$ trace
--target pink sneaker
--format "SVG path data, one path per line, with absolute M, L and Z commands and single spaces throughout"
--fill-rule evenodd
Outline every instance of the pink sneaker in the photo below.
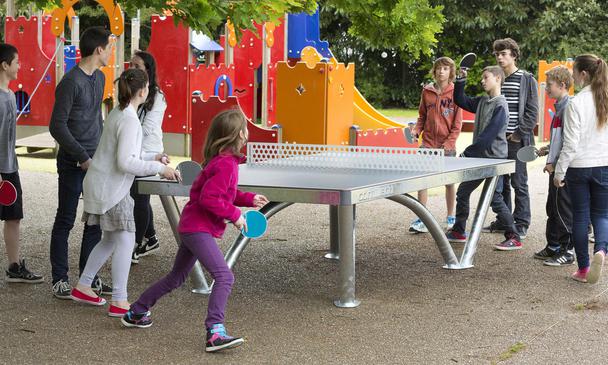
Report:
M 108 312 L 108 316 L 112 317 L 116 317 L 120 318 L 124 316 L 129 310 L 127 307 L 127 309 L 112 305 L 110 305 L 109 308 Z
M 588 272 L 587 277 L 587 283 L 594 284 L 598 282 L 601 276 L 605 257 L 605 252 L 600 250 L 594 254 L 591 265 Z
M 586 268 L 582 269 L 579 269 L 571 275 L 571 278 L 576 281 L 584 283 L 587 283 L 587 276 L 589 269 L 590 268 Z
M 76 288 L 73 288 L 70 296 L 72 300 L 79 302 L 93 305 L 97 306 L 101 306 L 106 304 L 106 300 L 102 298 L 97 296 L 97 297 L 90 296 L 80 291 Z

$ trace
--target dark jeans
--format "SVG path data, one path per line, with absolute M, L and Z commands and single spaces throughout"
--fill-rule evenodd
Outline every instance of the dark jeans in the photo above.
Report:
M 153 212 L 150 203 L 150 195 L 141 194 L 137 193 L 137 185 L 134 180 L 130 193 L 130 194 L 134 201 L 134 216 L 136 228 L 135 239 L 136 244 L 141 244 L 144 237 L 149 238 L 155 236 L 155 229 L 153 219 Z
M 595 236 L 595 243 L 594 252 L 601 250 L 606 251 L 608 240 L 608 166 L 603 167 L 581 168 L 568 168 L 566 176 L 566 183 L 568 186 L 572 203 L 573 217 L 572 235 L 579 269 L 589 267 L 588 236 L 588 227 L 589 221 L 591 221 Z
M 50 250 L 50 258 L 52 269 L 52 280 L 53 284 L 60 280 L 68 281 L 68 273 L 69 269 L 68 260 L 68 240 L 70 232 L 74 225 L 79 199 L 82 192 L 83 180 L 86 172 L 79 167 L 76 162 L 60 150 L 57 159 L 58 181 L 58 206 L 54 223 L 51 235 Z M 89 254 L 95 246 L 101 239 L 101 230 L 99 226 L 90 226 L 85 223 L 81 244 L 79 264 L 79 273 L 81 274 L 86 264 Z
M 572 249 L 574 245 L 572 239 L 572 205 L 568 187 L 567 185 L 557 190 L 553 182 L 554 174 L 549 174 L 549 182 L 548 195 L 546 205 L 547 222 L 546 223 L 546 233 L 547 247 L 555 251 L 559 251 L 564 252 Z
M 484 182 L 484 179 L 462 182 L 458 188 L 456 195 L 456 221 L 452 229 L 456 232 L 464 233 L 466 229 L 466 222 L 468 218 L 470 210 L 470 195 L 476 188 Z M 505 237 L 509 238 L 514 235 L 519 239 L 519 236 L 515 229 L 513 218 L 510 211 L 506 205 L 502 197 L 502 183 L 503 175 L 498 180 L 496 188 L 493 194 L 491 205 L 493 211 L 497 214 L 498 220 L 505 228 Z
M 526 163 L 522 162 L 517 159 L 517 151 L 524 146 L 523 141 L 518 143 L 508 142 L 508 159 L 515 160 L 516 164 L 515 172 L 509 175 L 505 175 L 503 181 L 502 193 L 505 203 L 512 214 L 518 232 L 523 233 L 529 228 L 531 220 L 530 199 L 528 185 L 528 179 Z M 513 187 L 514 193 L 514 209 L 511 198 L 511 187 Z
M 222 252 L 214 239 L 209 233 L 180 233 L 181 243 L 178 249 L 173 267 L 171 272 L 144 291 L 144 292 L 130 308 L 135 313 L 145 313 L 163 296 L 182 285 L 197 260 L 200 262 L 214 280 L 213 289 L 209 297 L 207 317 L 205 321 L 206 330 L 211 328 L 213 324 L 224 323 L 224 312 L 234 281 L 234 275 L 227 265 Z

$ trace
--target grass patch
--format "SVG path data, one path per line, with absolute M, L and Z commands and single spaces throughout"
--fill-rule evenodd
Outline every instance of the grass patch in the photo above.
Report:
M 494 364 L 505 361 L 511 358 L 516 354 L 526 348 L 527 346 L 525 343 L 521 342 L 517 342 L 510 347 L 505 351 L 499 355 L 498 360 L 498 361 L 494 363 Z
M 398 109 L 394 108 L 396 109 L 378 109 L 378 111 L 388 117 L 404 118 L 413 120 L 417 119 L 418 115 L 418 110 L 416 109 Z

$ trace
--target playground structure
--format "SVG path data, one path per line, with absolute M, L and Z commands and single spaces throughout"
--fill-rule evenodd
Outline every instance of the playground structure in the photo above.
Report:
M 255 30 L 245 30 L 238 43 L 231 23 L 227 23 L 218 44 L 212 41 L 193 41 L 198 35 L 181 23 L 176 26 L 170 15 L 154 15 L 151 19 L 151 37 L 148 49 L 156 58 L 159 83 L 168 103 L 163 123 L 164 140 L 167 152 L 191 156 L 197 161 L 212 114 L 199 112 L 207 105 L 217 112 L 227 108 L 239 108 L 250 121 L 249 127 L 253 142 L 275 142 L 281 140 L 289 143 L 370 145 L 401 147 L 416 147 L 405 140 L 403 126 L 384 116 L 368 103 L 355 86 L 355 66 L 341 64 L 333 56 L 326 41 L 320 40 L 318 11 L 314 14 L 289 14 L 275 23 L 255 24 Z M 19 78 L 10 85 L 17 97 L 19 114 L 18 131 L 20 137 L 47 131 L 53 104 L 55 87 L 62 74 L 78 62 L 78 19 L 72 8 L 76 0 L 64 0 L 62 8 L 55 9 L 53 16 L 45 15 L 29 18 L 6 18 L 6 41 L 17 46 L 21 53 L 22 67 Z M 117 47 L 111 64 L 103 69 L 108 82 L 127 66 L 124 62 L 124 21 L 119 5 L 110 0 L 99 0 L 99 4 L 104 7 L 116 38 Z M 541 95 L 545 112 L 541 114 L 540 139 L 548 139 L 548 112 L 551 102 Z M 139 18 L 133 18 L 131 24 L 132 38 L 131 55 L 139 46 Z M 72 45 L 64 47 L 62 19 L 71 19 Z M 544 70 L 556 65 L 541 62 L 539 68 L 540 93 L 544 94 Z M 113 99 L 113 83 L 106 82 L 105 99 Z M 193 51 L 205 57 L 204 63 L 195 57 Z M 475 116 L 466 114 L 464 120 L 473 120 Z M 35 96 L 31 97 L 38 82 L 40 83 Z
M 224 49 L 195 49 L 206 56 L 205 64 L 199 64 L 193 55 L 192 31 L 182 24 L 175 25 L 171 16 L 154 15 L 151 19 L 152 32 L 148 51 L 156 57 L 159 84 L 165 95 L 168 106 L 163 123 L 164 139 L 168 152 L 196 156 L 203 142 L 207 125 L 194 110 L 208 103 L 212 96 L 218 96 L 214 108 L 240 108 L 250 121 L 251 135 L 272 139 L 259 141 L 276 142 L 281 135 L 286 142 L 350 144 L 370 145 L 372 140 L 383 145 L 407 146 L 403 133 L 403 126 L 381 115 L 367 102 L 354 86 L 354 65 L 342 65 L 333 58 L 328 43 L 319 39 L 319 12 L 312 14 L 289 14 L 275 23 L 255 24 L 255 31 L 245 30 L 238 42 L 231 24 L 227 23 L 219 42 Z M 78 62 L 78 18 L 71 8 L 76 1 L 64 0 L 63 7 L 54 11 L 52 16 L 45 15 L 26 18 L 6 18 L 6 41 L 17 46 L 20 51 L 23 66 L 18 78 L 9 86 L 17 93 L 19 110 L 23 114 L 18 123 L 19 137 L 46 132 L 54 101 L 54 89 L 61 76 Z M 120 6 L 111 1 L 99 1 L 106 11 L 117 42 L 115 61 L 104 70 L 108 82 L 124 69 L 124 23 Z M 64 52 L 55 51 L 64 48 L 62 18 L 71 19 L 72 45 L 66 46 Z M 138 19 L 132 20 L 132 54 L 138 47 Z M 107 82 L 105 98 L 113 99 L 113 84 Z M 353 140 L 349 129 L 356 124 L 360 129 Z M 40 85 L 35 96 L 29 97 L 40 79 Z M 283 128 L 267 129 L 278 123 Z M 51 64 L 46 73 L 44 66 Z M 231 100 L 224 103 L 219 100 Z

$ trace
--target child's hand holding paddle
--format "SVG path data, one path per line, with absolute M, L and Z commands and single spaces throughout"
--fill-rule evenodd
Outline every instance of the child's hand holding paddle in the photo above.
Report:
M 181 182 L 181 177 L 180 172 L 168 166 L 165 166 L 160 174 L 163 178 L 170 180 L 174 180 L 180 182 Z
M 237 221 L 233 223 L 236 228 L 240 231 L 247 231 L 247 224 L 245 219 L 244 216 L 241 215 Z

